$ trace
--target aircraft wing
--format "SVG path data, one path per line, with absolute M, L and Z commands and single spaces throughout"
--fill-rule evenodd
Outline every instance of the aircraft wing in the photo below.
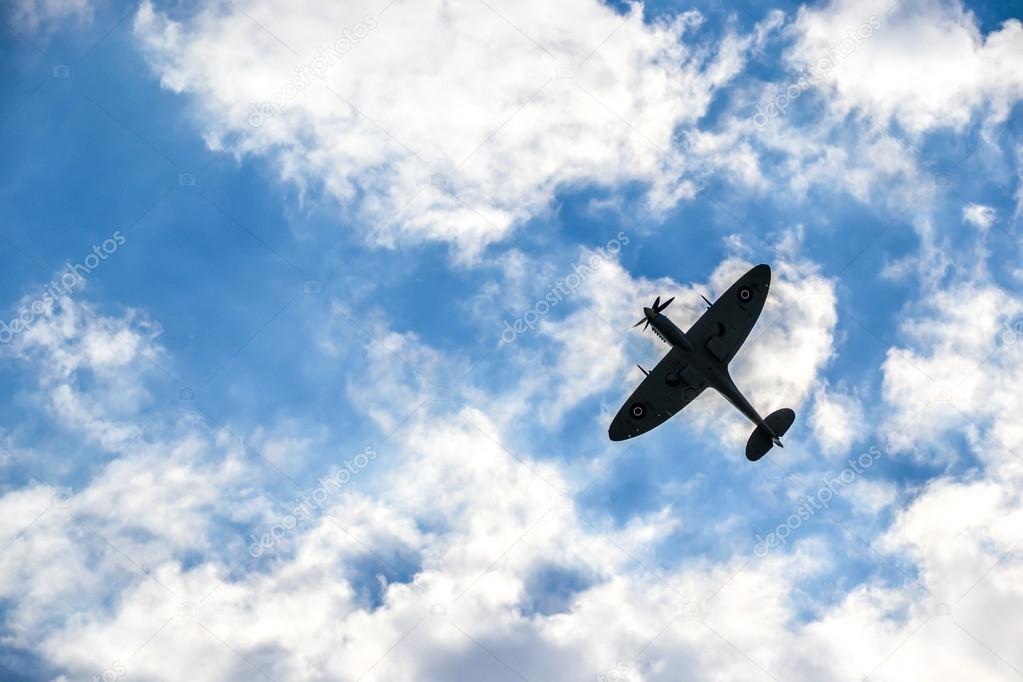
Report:
M 686 334 L 694 348 L 705 348 L 713 359 L 727 366 L 751 332 L 764 307 L 771 281 L 771 268 L 765 264 L 754 267 L 737 281 L 723 294 L 714 303 L 690 329 Z
M 707 387 L 703 375 L 688 368 L 687 353 L 679 348 L 672 348 L 654 368 L 620 409 L 610 426 L 609 433 L 611 440 L 620 441 L 642 434 L 656 427 L 684 408 Z
M 725 368 L 748 337 L 763 309 L 771 280 L 771 271 L 768 265 L 758 265 L 744 275 L 719 297 L 686 334 L 696 356 L 674 346 L 649 374 L 621 408 L 609 427 L 610 440 L 625 440 L 649 431 L 679 412 L 697 397 L 707 386 L 704 374 L 689 365 L 690 361 L 718 363 Z

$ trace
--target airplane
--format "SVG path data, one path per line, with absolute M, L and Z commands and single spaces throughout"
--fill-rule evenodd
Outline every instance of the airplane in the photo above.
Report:
M 684 333 L 663 312 L 675 298 L 670 298 L 662 303 L 658 296 L 651 307 L 643 308 L 644 316 L 634 327 L 652 328 L 655 334 L 672 348 L 651 371 L 638 367 L 647 376 L 619 410 L 608 428 L 611 441 L 623 441 L 648 432 L 682 410 L 707 388 L 715 389 L 753 423 L 755 428 L 747 443 L 746 456 L 749 461 L 758 461 L 774 446 L 783 447 L 781 439 L 795 420 L 794 410 L 782 408 L 762 418 L 736 386 L 728 371 L 728 365 L 749 335 L 763 309 L 771 282 L 771 268 L 763 263 L 749 270 L 712 304 L 702 296 L 709 309 Z

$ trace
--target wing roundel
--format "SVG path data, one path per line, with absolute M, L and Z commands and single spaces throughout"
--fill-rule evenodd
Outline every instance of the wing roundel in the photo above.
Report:
M 764 307 L 771 281 L 771 271 L 769 265 L 761 264 L 751 269 L 720 296 L 686 334 L 694 347 L 705 347 L 713 358 L 724 366 L 728 365 L 750 334 Z

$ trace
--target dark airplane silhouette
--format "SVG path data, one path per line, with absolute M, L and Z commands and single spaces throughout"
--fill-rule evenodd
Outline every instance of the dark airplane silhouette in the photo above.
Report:
M 635 326 L 651 327 L 659 338 L 672 346 L 666 356 L 649 372 L 640 367 L 646 377 L 621 408 L 608 429 L 611 440 L 620 441 L 646 433 L 679 412 L 709 387 L 715 389 L 756 426 L 746 445 L 746 457 L 751 461 L 759 460 L 775 445 L 783 447 L 780 438 L 791 426 L 795 418 L 794 410 L 782 408 L 762 418 L 736 386 L 728 372 L 728 364 L 749 335 L 764 306 L 771 280 L 771 269 L 762 263 L 746 273 L 712 304 L 704 298 L 709 308 L 687 332 L 682 332 L 663 312 L 675 297 L 661 303 L 659 296 L 651 307 L 644 308 L 644 317 Z

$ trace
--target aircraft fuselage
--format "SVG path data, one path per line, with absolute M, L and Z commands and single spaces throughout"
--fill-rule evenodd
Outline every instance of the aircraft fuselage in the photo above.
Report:
M 781 407 L 763 418 L 736 386 L 729 373 L 729 364 L 746 341 L 764 308 L 771 282 L 771 270 L 768 264 L 758 264 L 740 277 L 712 303 L 703 296 L 708 308 L 685 333 L 662 313 L 675 298 L 671 297 L 662 303 L 659 295 L 650 306 L 643 309 L 644 317 L 633 327 L 653 328 L 654 334 L 672 347 L 651 371 L 641 368 L 645 377 L 616 413 L 608 428 L 608 436 L 613 441 L 627 440 L 648 432 L 676 415 L 708 388 L 713 388 L 756 427 L 746 443 L 746 458 L 757 462 L 774 446 L 782 446 L 780 439 L 794 423 L 795 411 Z
M 704 348 L 694 348 L 685 333 L 665 315 L 647 307 L 643 310 L 651 325 L 661 339 L 685 353 L 689 361 L 689 367 L 698 372 L 706 379 L 708 386 L 714 389 L 734 406 L 755 425 L 763 428 L 773 435 L 773 432 L 742 392 L 737 387 L 727 371 L 723 371 Z

